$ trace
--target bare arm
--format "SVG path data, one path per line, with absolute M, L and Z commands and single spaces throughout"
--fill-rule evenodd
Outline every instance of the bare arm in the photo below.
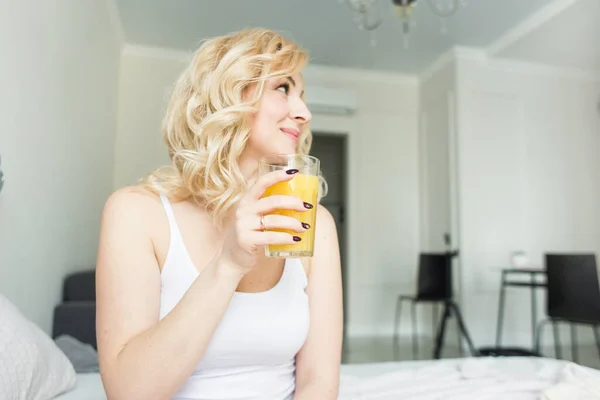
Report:
M 309 279 L 307 290 L 311 312 L 308 338 L 297 356 L 296 363 L 296 380 L 297 384 L 294 400 L 309 400 L 313 399 L 328 400 L 334 400 L 338 397 L 342 339 L 343 333 L 343 316 L 341 270 L 338 239 L 334 220 L 328 210 L 319 205 L 317 216 L 317 235 L 315 243 L 315 253 L 310 262 Z
M 99 358 L 103 383 L 110 400 L 169 399 L 191 373 L 201 358 L 242 276 L 220 267 L 217 262 L 212 262 L 195 281 L 182 299 L 167 316 L 159 322 L 160 273 L 149 231 L 148 213 L 156 210 L 155 199 L 135 189 L 126 189 L 116 193 L 108 200 L 103 214 L 97 268 L 97 327 Z

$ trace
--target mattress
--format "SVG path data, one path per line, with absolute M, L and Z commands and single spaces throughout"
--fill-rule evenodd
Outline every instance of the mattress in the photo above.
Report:
M 572 400 L 577 399 L 600 400 L 600 371 L 588 368 L 566 361 L 545 358 L 527 357 L 470 358 L 355 364 L 346 364 L 341 366 L 340 400 L 390 400 L 394 399 L 413 400 L 460 400 L 499 400 L 503 399 L 518 400 Z M 106 400 L 99 373 L 77 374 L 77 387 L 54 399 L 59 400 Z M 579 397 L 574 397 L 578 390 L 582 393 Z M 564 397 L 561 393 L 568 393 Z

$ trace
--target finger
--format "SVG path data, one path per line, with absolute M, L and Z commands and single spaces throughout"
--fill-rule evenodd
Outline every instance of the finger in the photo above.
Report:
M 263 195 L 267 188 L 277 183 L 291 180 L 298 171 L 297 169 L 290 169 L 286 170 L 279 170 L 270 172 L 260 176 L 254 184 L 250 189 L 247 195 L 250 199 L 256 200 L 260 199 Z
M 309 224 L 302 222 L 295 218 L 287 216 L 274 214 L 270 215 L 265 215 L 263 219 L 264 223 L 264 227 L 267 231 L 271 230 L 282 229 L 290 230 L 301 233 L 305 231 L 310 228 Z M 257 230 L 263 230 L 259 222 Z
M 261 199 L 254 203 L 250 212 L 263 215 L 276 210 L 293 210 L 301 212 L 304 212 L 313 208 L 314 206 L 307 202 L 303 202 L 303 200 L 295 196 L 279 195 L 273 195 Z
M 250 238 L 251 241 L 258 246 L 273 245 L 286 245 L 295 244 L 301 241 L 301 237 L 282 232 L 271 231 L 263 232 L 258 232 L 254 231 Z

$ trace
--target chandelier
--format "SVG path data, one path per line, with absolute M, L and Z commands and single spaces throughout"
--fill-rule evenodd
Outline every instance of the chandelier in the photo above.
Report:
M 418 3 L 426 2 L 431 11 L 441 19 L 441 31 L 444 35 L 447 31 L 446 22 L 446 18 L 455 14 L 461 6 L 466 6 L 466 0 L 392 0 L 397 16 L 400 20 L 402 25 L 402 30 L 405 48 L 408 48 L 408 43 L 411 30 L 416 24 L 412 17 L 412 15 Z M 338 0 L 341 2 L 346 2 L 353 11 L 355 15 L 355 21 L 360 29 L 366 31 L 371 32 L 371 44 L 375 46 L 376 42 L 374 32 L 383 22 L 383 17 L 380 8 L 380 0 Z

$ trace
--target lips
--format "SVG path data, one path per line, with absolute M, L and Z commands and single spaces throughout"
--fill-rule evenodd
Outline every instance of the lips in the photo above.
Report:
M 281 128 L 280 130 L 284 133 L 289 136 L 296 141 L 297 141 L 300 135 L 300 131 L 296 129 L 290 128 Z

